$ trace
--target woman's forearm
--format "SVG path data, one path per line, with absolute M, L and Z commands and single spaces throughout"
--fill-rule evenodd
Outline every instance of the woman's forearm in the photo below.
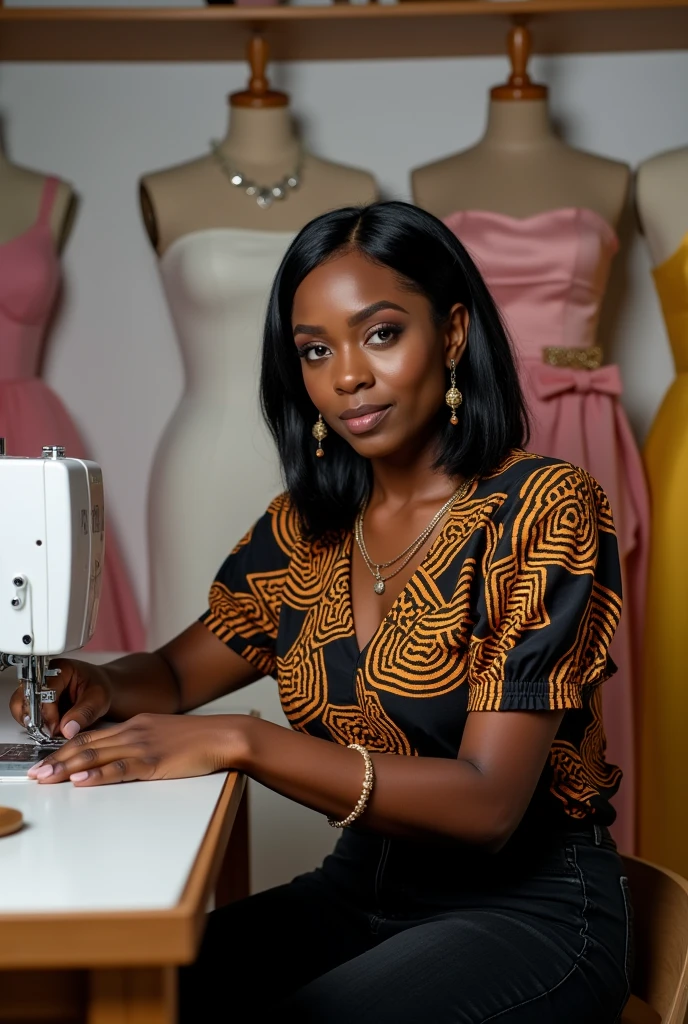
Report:
M 110 716 L 116 720 L 125 720 L 141 713 L 174 714 L 193 709 L 240 688 L 260 678 L 262 674 L 222 642 L 201 624 L 196 622 L 155 652 L 130 654 L 99 667 L 89 666 L 96 674 L 103 673 L 112 697 Z
M 501 846 L 519 820 L 504 807 L 490 780 L 475 765 L 463 760 L 373 754 L 375 784 L 366 810 L 359 822 L 360 826 L 390 836 L 417 838 L 445 837 L 492 847 Z M 344 746 L 292 731 L 262 720 L 233 716 L 244 742 L 240 744 L 240 763 L 231 764 L 271 789 L 338 820 L 345 818 L 353 809 L 361 793 L 365 767 L 361 754 Z
M 133 653 L 101 666 L 111 687 L 112 702 L 108 717 L 121 721 L 142 713 L 175 714 L 180 711 L 180 688 L 172 667 L 158 652 L 150 653 Z

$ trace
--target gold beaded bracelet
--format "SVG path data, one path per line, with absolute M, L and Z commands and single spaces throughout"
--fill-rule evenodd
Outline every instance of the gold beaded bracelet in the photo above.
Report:
M 372 760 L 367 750 L 359 744 L 354 743 L 348 745 L 348 749 L 352 749 L 356 750 L 363 756 L 365 763 L 365 773 L 361 795 L 353 811 L 345 818 L 339 821 L 328 818 L 328 823 L 335 828 L 343 828 L 349 825 L 362 815 L 365 809 L 373 787 L 374 781 L 374 770 Z

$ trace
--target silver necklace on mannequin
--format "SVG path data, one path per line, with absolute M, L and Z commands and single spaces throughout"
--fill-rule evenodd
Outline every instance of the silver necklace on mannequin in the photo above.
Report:
M 363 521 L 368 501 L 367 496 L 356 518 L 355 523 L 354 535 L 362 556 L 368 568 L 375 578 L 373 588 L 376 594 L 381 595 L 386 591 L 385 582 L 401 571 L 430 535 L 437 524 L 456 502 L 466 495 L 474 479 L 469 478 L 461 485 L 435 515 L 427 526 L 422 532 L 401 554 L 386 562 L 380 563 L 373 562 L 367 551 L 363 536 Z M 390 566 L 401 559 L 403 559 L 400 565 L 386 576 L 382 577 L 381 570 Z
M 303 159 L 303 153 L 299 151 L 296 168 L 292 173 L 286 175 L 273 185 L 269 186 L 262 186 L 249 179 L 240 171 L 231 165 L 222 151 L 220 143 L 216 140 L 210 140 L 211 151 L 223 173 L 228 179 L 232 185 L 243 190 L 247 196 L 255 198 L 257 205 L 262 209 L 268 209 L 275 200 L 283 200 L 287 198 L 290 192 L 299 186 Z

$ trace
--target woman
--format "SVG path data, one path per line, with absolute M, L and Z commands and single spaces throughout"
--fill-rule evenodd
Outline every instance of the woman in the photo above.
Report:
M 630 927 L 626 880 L 608 828 L 620 771 L 605 762 L 599 686 L 615 670 L 606 653 L 620 614 L 619 562 L 608 502 L 596 482 L 578 468 L 523 452 L 525 413 L 509 345 L 492 300 L 464 248 L 439 220 L 405 203 L 385 203 L 326 214 L 305 227 L 292 244 L 275 279 L 267 316 L 261 385 L 264 412 L 279 449 L 287 487 L 227 559 L 211 589 L 209 610 L 198 623 L 156 653 L 127 657 L 102 668 L 62 661 L 65 711 L 58 726 L 71 741 L 33 773 L 45 785 L 70 779 L 77 786 L 196 775 L 232 767 L 327 816 L 343 835 L 320 869 L 212 914 L 197 964 L 182 973 L 182 1018 L 193 1021 L 201 1003 L 223 1006 L 226 963 L 244 986 L 251 1020 L 370 1022 L 613 1024 L 628 995 Z M 244 716 L 182 717 L 178 714 L 267 675 L 275 675 L 292 731 Z M 123 722 L 94 733 L 78 732 L 106 714 Z

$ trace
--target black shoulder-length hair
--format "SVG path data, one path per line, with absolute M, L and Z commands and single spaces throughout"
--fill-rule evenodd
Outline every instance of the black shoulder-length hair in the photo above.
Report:
M 277 445 L 287 490 L 307 532 L 314 537 L 352 526 L 357 510 L 372 484 L 371 466 L 342 438 L 331 430 L 325 443 L 326 457 L 317 459 L 311 430 L 319 414 L 306 391 L 292 330 L 292 307 L 297 288 L 312 270 L 342 252 L 357 251 L 376 264 L 390 268 L 408 288 L 427 297 L 436 324 L 445 322 L 454 303 L 465 304 L 471 317 L 466 349 L 457 369 L 457 383 L 463 394 L 458 426 L 451 426 L 447 406 L 438 409 L 435 465 L 450 475 L 487 475 L 495 469 L 510 449 L 524 445 L 528 435 L 527 415 L 509 340 L 494 302 L 476 266 L 459 240 L 439 219 L 410 204 L 394 201 L 340 209 L 321 215 L 306 225 L 292 242 L 275 277 L 267 310 L 262 354 L 261 401 L 264 417 Z

